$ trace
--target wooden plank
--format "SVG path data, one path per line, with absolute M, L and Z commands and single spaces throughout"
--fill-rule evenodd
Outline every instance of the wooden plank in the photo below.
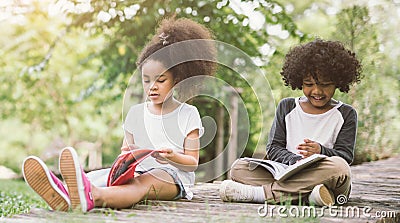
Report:
M 85 214 L 56 212 L 35 208 L 28 214 L 17 215 L 12 218 L 0 219 L 0 222 L 36 222 L 44 220 L 51 222 L 61 222 L 67 219 L 73 222 L 119 222 L 123 221 L 144 222 L 256 222 L 279 222 L 283 220 L 289 222 L 295 222 L 299 220 L 305 222 L 374 222 L 384 222 L 395 223 L 400 222 L 400 180 L 399 176 L 400 170 L 400 157 L 373 162 L 351 167 L 353 174 L 353 180 L 352 193 L 348 203 L 343 206 L 329 209 L 318 208 L 312 209 L 319 217 L 313 218 L 307 218 L 308 211 L 311 207 L 268 205 L 268 214 L 260 216 L 259 210 L 264 210 L 265 205 L 259 204 L 221 202 L 218 192 L 220 182 L 208 183 L 197 183 L 193 189 L 195 197 L 190 201 L 185 200 L 173 201 L 154 201 L 147 204 L 137 204 L 131 209 L 115 210 L 99 208 Z M 303 209 L 305 217 L 292 218 L 289 211 L 301 213 Z M 380 218 L 384 214 L 393 218 Z M 278 210 L 286 208 L 286 213 Z M 362 211 L 368 210 L 366 214 Z M 288 217 L 283 216 L 287 213 Z

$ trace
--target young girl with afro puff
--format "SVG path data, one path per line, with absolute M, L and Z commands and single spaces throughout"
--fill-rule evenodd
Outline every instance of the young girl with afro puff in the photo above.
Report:
M 227 201 L 263 203 L 277 203 L 290 201 L 294 203 L 309 203 L 321 206 L 333 205 L 339 196 L 349 196 L 351 187 L 351 177 L 349 164 L 353 161 L 357 127 L 357 113 L 353 107 L 333 98 L 336 89 L 347 93 L 351 85 L 360 81 L 361 75 L 361 65 L 355 54 L 344 47 L 341 42 L 318 40 L 294 47 L 287 53 L 281 74 L 285 84 L 294 90 L 298 89 L 303 91 L 304 96 L 297 98 L 286 98 L 280 101 L 277 107 L 266 150 L 268 159 L 288 165 L 294 164 L 300 160 L 315 154 L 323 154 L 327 157 L 303 169 L 294 175 L 282 181 L 276 181 L 268 170 L 259 166 L 253 169 L 248 161 L 240 159 L 233 163 L 230 173 L 231 180 L 227 180 L 222 183 L 220 189 L 220 196 L 222 200 Z
M 95 207 L 128 208 L 143 200 L 174 200 L 182 198 L 191 199 L 193 195 L 190 189 L 194 184 L 195 177 L 194 172 L 198 165 L 200 144 L 199 137 L 204 133 L 199 113 L 196 107 L 177 100 L 173 93 L 175 88 L 179 87 L 181 93 L 186 93 L 193 89 L 190 84 L 196 81 L 185 81 L 200 76 L 213 75 L 216 68 L 216 50 L 212 42 L 212 34 L 206 27 L 191 20 L 182 18 L 178 19 L 170 18 L 162 21 L 151 41 L 147 44 L 138 58 L 137 63 L 141 75 L 144 93 L 147 100 L 143 103 L 131 106 L 123 124 L 124 138 L 120 154 L 129 153 L 131 149 L 141 148 L 152 149 L 156 151 L 153 155 L 146 158 L 136 168 L 135 176 L 125 184 L 114 186 L 106 186 L 106 180 L 110 170 L 106 169 L 86 174 L 82 169 L 76 151 L 70 147 L 65 148 L 61 151 L 59 161 L 60 172 L 66 183 L 68 190 L 64 187 L 63 182 L 56 177 L 39 158 L 32 156 L 25 158 L 22 169 L 25 180 L 31 188 L 41 196 L 53 210 L 67 211 L 79 209 L 84 212 L 90 211 Z

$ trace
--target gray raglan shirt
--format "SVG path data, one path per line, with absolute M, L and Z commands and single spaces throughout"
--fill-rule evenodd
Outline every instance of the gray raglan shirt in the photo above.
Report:
M 335 107 L 322 114 L 309 114 L 304 112 L 300 106 L 299 102 L 300 98 L 284 98 L 278 105 L 272 127 L 269 136 L 267 147 L 267 158 L 279 162 L 289 165 L 293 164 L 303 157 L 297 153 L 296 146 L 303 142 L 305 138 L 318 142 L 321 146 L 321 153 L 330 156 L 339 156 L 346 160 L 349 164 L 353 161 L 357 127 L 357 114 L 354 108 L 339 101 Z

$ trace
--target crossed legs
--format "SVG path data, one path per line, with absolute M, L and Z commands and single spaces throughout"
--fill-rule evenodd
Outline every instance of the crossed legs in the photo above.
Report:
M 307 200 L 308 196 L 315 186 L 321 184 L 325 185 L 328 189 L 332 191 L 335 197 L 341 194 L 348 196 L 350 192 L 351 179 L 350 178 L 350 168 L 346 161 L 339 157 L 336 156 L 332 157 L 328 157 L 302 170 L 298 173 L 282 182 L 276 181 L 270 173 L 264 167 L 258 167 L 253 170 L 250 170 L 248 162 L 238 159 L 232 166 L 230 173 L 232 180 L 244 184 L 255 186 L 263 186 L 265 197 L 266 202 L 284 202 L 290 199 L 294 203 L 298 203 L 301 199 L 302 201 Z

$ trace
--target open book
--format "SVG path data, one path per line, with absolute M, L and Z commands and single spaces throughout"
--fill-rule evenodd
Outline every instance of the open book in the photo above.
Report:
M 114 162 L 109 173 L 107 182 L 107 186 L 111 186 L 120 185 L 124 184 L 134 177 L 135 170 L 137 165 L 146 158 L 156 151 L 149 149 L 134 149 L 127 153 L 119 155 Z
M 274 177 L 275 180 L 282 181 L 286 179 L 299 171 L 303 169 L 311 164 L 316 162 L 327 157 L 326 155 L 318 154 L 314 154 L 309 157 L 303 159 L 296 163 L 292 165 L 288 165 L 270 160 L 259 159 L 255 158 L 250 158 L 246 157 L 241 159 L 251 162 L 250 163 L 250 168 L 254 170 L 257 166 L 261 166 L 267 169 Z

